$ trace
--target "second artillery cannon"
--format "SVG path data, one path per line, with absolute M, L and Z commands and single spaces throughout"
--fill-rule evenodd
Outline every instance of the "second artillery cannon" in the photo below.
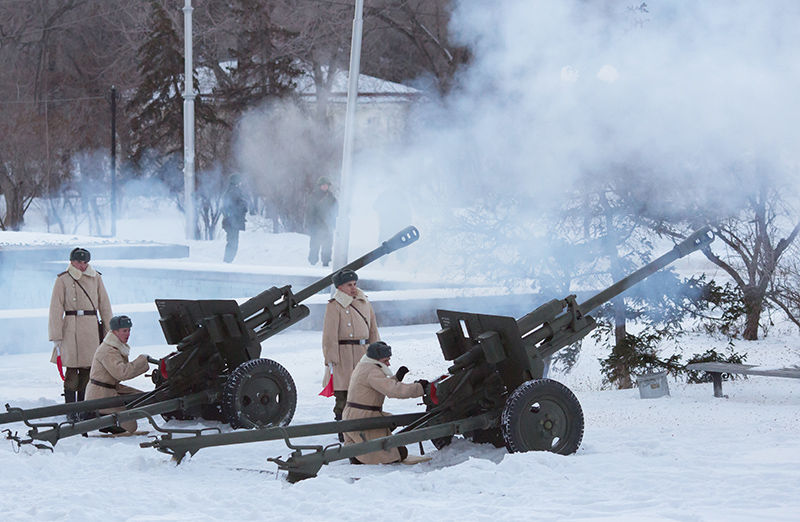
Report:
M 19 443 L 49 442 L 52 446 L 62 438 L 117 425 L 123 422 L 161 415 L 167 418 L 189 419 L 197 417 L 229 423 L 233 428 L 257 428 L 288 425 L 296 409 L 297 393 L 291 374 L 278 362 L 261 357 L 261 342 L 286 329 L 309 315 L 310 310 L 303 302 L 332 284 L 333 272 L 294 294 L 290 285 L 270 288 L 241 304 L 233 300 L 193 300 L 157 299 L 156 304 L 160 317 L 159 321 L 167 343 L 175 346 L 175 351 L 160 360 L 151 360 L 158 368 L 151 373 L 155 389 L 146 393 L 25 410 L 6 405 L 7 413 L 0 414 L 0 424 L 22 421 L 30 427 L 26 439 L 6 430 L 7 437 Z M 415 227 L 409 226 L 373 250 L 341 268 L 355 270 L 416 241 L 420 234 Z M 54 422 L 34 423 L 30 421 L 70 413 L 82 414 L 89 419 L 76 422 Z M 96 416 L 97 409 L 124 407 L 121 412 Z

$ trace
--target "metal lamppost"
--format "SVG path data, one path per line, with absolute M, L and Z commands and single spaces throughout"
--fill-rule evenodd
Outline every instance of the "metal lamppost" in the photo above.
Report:
M 187 239 L 195 239 L 195 213 L 194 196 L 195 176 L 194 103 L 192 53 L 192 11 L 191 0 L 185 0 L 184 13 L 185 53 L 185 68 L 184 79 L 185 87 L 183 96 L 184 100 L 184 189 L 185 229 Z
M 117 206 L 116 173 L 116 108 L 117 94 L 116 87 L 112 85 L 110 97 L 111 111 L 111 148 L 110 152 L 111 166 L 111 199 L 110 203 L 111 211 L 111 236 L 116 237 Z
M 340 268 L 347 264 L 349 244 L 351 193 L 349 185 L 351 173 L 355 124 L 355 116 L 358 88 L 358 80 L 360 68 L 360 59 L 363 24 L 363 8 L 364 0 L 355 0 L 355 9 L 352 33 L 348 85 L 348 89 L 345 122 L 343 152 L 340 186 L 339 214 L 337 221 L 334 245 L 334 268 Z

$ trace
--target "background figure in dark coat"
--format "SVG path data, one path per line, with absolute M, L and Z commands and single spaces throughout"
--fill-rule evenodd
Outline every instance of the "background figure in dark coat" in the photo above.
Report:
M 331 259 L 333 236 L 337 211 L 337 201 L 330 190 L 331 186 L 330 180 L 325 177 L 320 177 L 317 182 L 317 188 L 311 195 L 308 202 L 306 217 L 306 228 L 310 236 L 308 262 L 314 266 L 320 258 L 324 267 L 328 266 Z
M 238 175 L 232 175 L 230 181 L 229 186 L 223 197 L 223 205 L 222 210 L 223 216 L 222 227 L 226 234 L 226 245 L 224 257 L 224 262 L 231 263 L 235 257 L 238 249 L 239 232 L 245 229 L 245 219 L 248 205 L 241 186 L 241 181 Z

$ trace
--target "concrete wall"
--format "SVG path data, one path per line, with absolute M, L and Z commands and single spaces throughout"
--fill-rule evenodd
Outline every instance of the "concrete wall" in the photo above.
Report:
M 452 296 L 444 289 L 439 296 L 413 297 L 414 291 L 410 297 L 398 297 L 396 292 L 373 292 L 369 294 L 381 327 L 415 324 L 428 324 L 437 322 L 436 312 L 438 308 L 496 315 L 506 315 L 518 318 L 542 303 L 537 294 L 498 295 L 491 296 L 473 295 Z M 0 354 L 48 352 L 53 345 L 47 340 L 47 308 L 38 309 L 0 310 Z M 165 340 L 158 321 L 159 316 L 153 303 L 115 305 L 114 313 L 129 315 L 134 324 L 131 342 L 136 346 L 155 345 L 165 345 Z M 311 315 L 288 329 L 321 330 L 328 296 L 317 295 L 312 297 L 307 304 Z M 267 339 L 265 346 L 271 342 Z

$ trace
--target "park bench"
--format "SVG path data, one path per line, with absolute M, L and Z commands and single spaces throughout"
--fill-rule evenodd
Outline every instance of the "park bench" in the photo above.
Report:
M 722 392 L 722 374 L 737 374 L 792 378 L 800 379 L 800 367 L 776 368 L 760 368 L 756 365 L 751 365 L 717 362 L 690 363 L 685 367 L 690 370 L 701 371 L 707 372 L 711 377 L 713 385 L 714 397 L 726 397 Z

